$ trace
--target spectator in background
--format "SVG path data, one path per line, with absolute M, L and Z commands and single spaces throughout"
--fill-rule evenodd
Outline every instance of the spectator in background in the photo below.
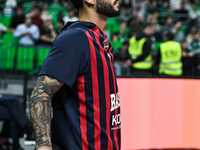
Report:
M 73 8 L 69 8 L 68 13 L 68 15 L 64 17 L 63 16 L 63 20 L 66 24 L 68 21 L 77 21 L 78 19 L 75 15 L 75 13 Z
M 15 30 L 18 25 L 24 23 L 25 19 L 25 14 L 24 16 L 22 7 L 17 7 L 16 10 L 16 15 L 14 15 L 11 19 L 10 27 L 12 32 L 13 34 Z
M 55 29 L 54 28 L 53 21 L 51 20 L 46 20 L 44 24 L 44 28 L 42 29 L 41 30 L 40 42 L 39 46 L 44 47 L 51 47 L 51 46 L 53 42 L 57 36 L 57 33 Z
M 122 43 L 125 42 L 126 38 L 127 40 L 129 36 L 129 29 L 127 27 L 127 22 L 125 21 L 121 21 L 120 24 L 119 38 L 119 39 Z
M 166 1 L 162 1 L 164 2 L 161 2 L 158 8 L 158 11 L 161 13 L 166 13 L 168 8 L 169 8 L 169 3 Z
M 167 23 L 163 25 L 161 29 L 161 33 L 164 33 L 165 31 L 169 31 L 173 33 L 174 34 L 176 34 L 175 38 L 177 41 L 181 41 L 184 37 L 182 35 L 184 34 L 181 34 L 184 33 L 180 31 L 181 33 L 180 33 L 179 34 L 179 30 L 182 25 L 183 24 L 179 21 L 174 24 L 173 21 L 173 19 L 170 15 L 168 18 L 167 16 L 166 22 Z
M 171 7 L 173 11 L 180 9 L 182 0 L 170 0 L 170 7 Z
M 134 9 L 136 9 L 138 12 L 138 14 L 142 14 L 145 15 L 146 13 L 146 9 L 147 5 L 145 4 L 149 1 L 139 0 L 132 0 L 132 4 Z
M 147 9 L 147 13 L 153 14 L 155 11 L 158 11 L 158 7 L 157 2 L 158 1 L 154 0 L 150 2 L 150 5 Z
M 189 24 L 189 25 L 192 29 L 192 27 L 197 27 L 200 16 L 200 10 L 198 10 L 198 5 L 199 4 L 195 3 L 192 5 L 192 9 L 190 9 L 189 13 L 189 17 L 191 20 Z
M 121 3 L 120 7 L 123 9 L 131 9 L 132 7 L 132 1 L 130 0 L 122 0 Z
M 110 42 L 113 47 L 113 51 L 116 52 L 121 48 L 123 43 L 119 40 L 119 33 L 114 33 L 111 38 Z
M 18 25 L 14 33 L 14 37 L 17 38 L 19 38 L 19 45 L 24 46 L 33 46 L 35 45 L 35 41 L 39 40 L 40 34 L 39 28 L 36 25 L 32 24 L 32 21 L 30 17 L 28 17 L 25 19 L 25 23 L 21 24 Z
M 185 22 L 188 18 L 188 10 L 186 8 L 186 3 L 182 2 L 181 5 L 180 9 L 176 10 L 175 13 L 175 14 L 179 21 Z
M 60 33 L 60 32 L 64 25 L 65 24 L 63 20 L 62 19 L 58 19 L 58 25 L 57 34 Z
M 128 49 L 129 43 L 130 42 L 126 41 L 123 43 L 123 47 L 122 45 L 121 49 L 114 53 L 115 62 L 114 63 L 114 67 L 116 71 L 116 75 L 118 76 L 125 75 L 130 75 L 130 68 L 126 63 L 127 60 L 130 59 L 130 54 L 129 56 Z
M 174 22 L 173 24 L 174 21 L 172 17 L 170 15 L 169 18 L 168 16 L 164 25 L 163 25 L 161 29 L 161 33 L 164 33 L 166 31 L 170 31 L 174 33 L 176 33 L 182 24 L 181 22 L 177 22 L 174 26 Z
M 136 9 L 132 9 L 130 17 L 128 20 L 127 25 L 129 29 L 131 27 L 130 24 L 133 20 L 133 22 L 136 20 L 138 13 Z
M 7 16 L 11 16 L 12 12 L 12 11 L 17 5 L 17 0 L 6 0 L 4 7 L 4 15 Z
M 166 7 L 166 12 L 159 12 L 159 23 L 163 25 L 165 24 L 168 17 L 170 17 L 174 16 L 174 12 L 172 11 L 171 7 Z
M 197 58 L 195 54 L 193 53 L 195 52 L 189 51 L 188 46 L 188 44 L 186 40 L 184 40 L 181 42 L 182 50 L 182 55 L 183 71 L 183 76 L 193 76 L 194 78 L 195 74 L 195 70 L 197 65 Z
M 152 60 L 151 49 L 152 45 L 151 36 L 155 33 L 155 29 L 154 25 L 150 24 L 146 24 L 141 32 L 139 32 L 136 36 L 132 36 L 129 42 L 129 46 L 128 51 L 131 57 L 131 60 L 127 61 L 127 64 L 131 66 L 132 66 L 132 68 L 131 73 L 136 76 L 150 76 L 152 73 Z
M 182 53 L 181 44 L 177 42 L 173 41 L 174 37 L 174 34 L 170 31 L 165 31 L 163 36 L 165 42 L 161 44 L 157 54 L 156 63 L 154 63 L 158 66 L 159 65 L 158 69 L 159 67 L 158 73 L 163 76 L 166 77 L 173 76 L 181 76 L 182 74 L 182 60 L 181 62 L 182 57 Z
M 144 17 L 143 14 L 138 14 L 136 20 L 134 20 L 132 19 L 129 23 L 129 28 L 130 34 L 131 36 L 135 34 L 139 31 L 141 31 L 145 23 Z
M 41 18 L 43 21 L 44 22 L 47 20 L 52 19 L 52 15 L 51 15 L 48 13 L 49 5 L 46 1 L 43 5 L 43 8 L 41 14 Z
M 200 52 L 200 34 L 198 30 L 194 30 L 196 31 L 193 31 L 192 36 L 192 38 L 188 45 L 189 51 L 193 52 L 194 54 L 198 54 L 199 56 Z
M 3 15 L 3 10 L 5 6 L 6 5 L 4 5 L 7 0 L 0 0 L 0 15 Z
M 12 146 L 12 150 L 23 150 L 20 145 L 19 142 L 19 138 L 23 136 L 24 132 L 25 133 L 30 137 L 32 136 L 32 129 L 29 121 L 25 114 L 24 109 L 21 102 L 15 97 L 7 97 L 0 95 L 0 120 L 2 120 L 4 121 L 3 130 L 1 134 L 4 137 L 12 137 L 13 142 L 11 146 Z
M 156 10 L 154 13 L 147 16 L 146 22 L 148 23 L 155 24 L 153 25 L 159 24 L 159 19 L 158 21 L 159 14 Z
M 185 7 L 188 11 L 188 13 L 191 8 L 191 2 L 188 0 L 182 0 L 182 3 L 186 4 L 185 5 Z
M 32 11 L 30 11 L 32 12 L 27 15 L 30 16 L 32 20 L 32 23 L 38 26 L 40 30 L 41 29 L 44 27 L 43 19 L 42 21 L 41 16 L 41 8 L 38 6 L 34 6 Z
M 122 0 L 120 5 L 121 9 L 121 12 L 127 14 L 131 12 L 132 5 L 132 1 L 130 0 Z

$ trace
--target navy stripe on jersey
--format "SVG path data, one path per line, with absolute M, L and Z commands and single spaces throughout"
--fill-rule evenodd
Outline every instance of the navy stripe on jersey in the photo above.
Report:
M 88 71 L 86 76 L 85 74 L 85 88 L 87 88 L 88 89 L 85 95 L 86 97 L 86 102 L 87 106 L 86 111 L 87 127 L 87 139 L 90 144 L 89 145 L 89 150 L 93 150 L 95 149 L 94 146 L 94 115 L 93 111 L 94 113 L 93 102 L 93 86 L 92 82 L 86 82 L 92 79 L 91 66 L 90 64 L 88 67 Z
M 111 74 L 109 74 L 108 66 L 108 62 L 107 62 L 106 58 L 108 58 L 107 54 L 102 47 L 104 46 L 99 43 L 103 43 L 103 41 L 101 41 L 97 40 L 99 46 L 100 45 L 101 45 L 100 49 L 100 53 L 104 63 L 104 73 L 105 85 L 104 89 L 106 94 L 106 105 L 107 103 L 106 107 L 107 105 L 106 112 L 107 124 L 106 129 L 109 139 L 108 138 L 108 143 L 107 148 L 109 149 L 113 149 L 113 146 L 114 140 L 109 138 L 111 137 L 110 134 L 110 130 L 111 126 L 109 121 L 111 118 L 110 107 L 111 109 L 110 104 L 110 91 L 109 76 L 111 76 Z M 95 39 L 96 38 L 100 35 L 98 35 L 93 31 L 95 35 Z
M 118 91 L 117 82 L 115 76 L 115 71 L 111 61 L 110 60 L 110 64 L 113 78 L 113 82 L 115 86 L 114 87 L 114 93 L 116 93 L 117 95 Z M 119 141 L 117 140 L 121 138 L 118 138 L 120 131 L 121 130 L 113 130 L 114 132 L 114 138 L 116 145 L 116 149 L 119 150 L 120 146 L 120 139 Z M 119 113 L 120 115 L 120 109 L 115 109 L 115 118 Z M 109 51 L 109 53 L 113 54 L 112 53 L 112 49 L 113 51 L 112 46 Z M 115 123 L 114 128 L 118 128 L 118 127 Z M 114 59 L 113 57 L 112 61 Z
M 110 75 L 112 77 L 114 77 L 110 80 L 113 81 L 113 84 L 110 85 L 114 85 L 113 92 L 110 92 L 116 94 L 116 82 L 115 78 L 116 80 L 114 70 L 112 65 L 112 61 L 111 63 L 110 59 L 106 59 L 110 61 L 106 62 L 109 63 L 111 67 L 110 68 L 109 70 L 111 70 Z M 118 128 L 116 124 L 114 126 L 114 131 L 113 129 L 114 133 L 113 132 L 114 141 L 112 138 L 113 142 L 114 143 L 116 143 L 113 145 L 116 145 L 116 149 L 118 150 L 119 148 L 117 135 L 116 135 L 118 130 L 115 130 L 115 128 Z M 114 113 L 115 114 L 111 116 L 117 116 L 118 112 L 118 109 L 116 109 Z M 104 57 L 109 58 L 105 55 L 107 55 L 107 52 L 104 52 L 104 54 L 103 58 L 106 58 Z M 100 45 L 100 43 L 103 43 L 103 41 L 99 42 L 101 41 L 97 40 L 98 41 L 98 45 Z M 96 40 L 98 37 L 97 35 L 94 31 L 95 36 Z M 101 49 L 104 51 L 102 47 L 104 46 L 102 45 L 101 45 Z M 110 50 L 109 52 L 111 52 Z M 115 147 L 114 148 L 115 150 Z
M 107 64 L 110 64 L 108 65 L 109 75 L 110 89 L 110 93 L 112 93 L 116 94 L 115 88 L 115 84 L 114 79 L 115 79 L 113 75 L 112 68 L 113 70 L 112 61 L 111 63 L 112 59 L 112 56 L 109 50 L 107 54 L 106 50 L 105 52 L 104 50 L 104 55 L 105 55 L 104 57 L 106 58 Z M 113 150 L 118 150 L 116 149 L 118 146 L 116 148 L 116 146 L 118 143 L 114 137 L 115 136 L 114 131 L 116 131 L 111 129 L 111 137 L 113 145 Z M 110 129 L 112 126 L 112 117 L 115 116 L 115 111 L 110 112 L 111 116 L 110 117 Z M 111 56 L 107 57 L 107 56 L 109 52 L 109 55 Z
M 93 101 L 94 119 L 94 127 L 95 125 L 94 132 L 94 145 L 95 149 L 101 149 L 101 143 L 100 139 L 101 135 L 100 116 L 99 97 L 99 87 L 98 78 L 97 61 L 96 52 L 94 44 L 93 39 L 89 33 L 90 32 L 86 31 L 86 35 L 88 36 L 90 48 L 91 70 L 92 77 L 93 97 Z
M 101 139 L 107 139 L 105 140 L 101 140 L 101 148 L 102 150 L 107 149 L 107 141 L 108 137 L 106 133 L 106 115 L 106 108 L 105 91 L 104 76 L 101 75 L 104 74 L 104 66 L 107 65 L 104 60 L 105 58 L 101 56 L 102 50 L 103 49 L 99 46 L 99 42 L 100 38 L 98 34 L 96 33 L 91 32 L 90 34 L 93 38 L 94 36 L 94 40 L 93 44 L 95 44 L 98 50 L 98 52 L 97 50 L 98 55 L 96 55 L 98 64 L 97 63 L 98 72 L 98 76 L 99 90 L 100 106 L 100 122 L 102 135 L 101 133 Z
M 119 150 L 118 140 L 117 135 L 117 131 L 119 130 L 113 130 L 114 134 L 114 138 L 116 145 L 115 143 L 116 147 L 116 150 Z M 116 91 L 116 80 L 115 76 L 114 69 L 115 68 L 111 67 L 111 69 L 113 77 L 114 87 L 114 93 L 118 93 Z M 114 113 L 115 111 L 115 116 L 114 114 L 115 118 L 118 114 L 118 109 L 115 109 Z M 118 128 L 119 127 L 115 124 L 114 123 L 114 128 Z M 110 65 L 112 66 L 112 64 L 110 60 Z
M 104 46 L 99 43 L 104 43 L 104 41 L 100 41 L 100 38 L 98 38 L 102 35 L 96 34 L 100 32 L 97 32 L 97 33 L 92 30 L 89 30 L 94 34 L 97 44 L 97 45 L 101 45 L 101 47 L 98 46 L 100 53 L 101 57 L 101 61 L 99 61 L 99 63 L 103 61 L 103 68 L 104 76 L 99 75 L 99 84 L 103 84 L 104 82 L 104 91 L 106 107 L 106 115 L 104 116 L 103 117 L 103 112 L 105 108 L 102 107 L 101 110 L 102 114 L 101 112 L 101 125 L 103 128 L 105 124 L 103 121 L 102 123 L 103 119 L 106 123 L 106 127 L 103 129 L 106 129 L 107 134 L 106 137 L 108 138 L 107 147 L 108 150 L 114 149 L 113 148 L 113 143 L 114 140 L 110 138 L 110 127 L 111 129 L 110 122 L 111 117 L 110 110 L 110 91 L 109 76 L 108 63 L 106 59 L 107 58 L 108 58 L 107 54 L 102 47 Z M 101 69 L 100 71 L 98 67 L 99 74 L 100 72 L 101 74 Z M 105 146 L 107 145 L 103 145 L 103 143 L 102 142 L 102 145 Z M 102 37 L 101 40 L 104 40 Z M 102 135 L 102 139 L 104 139 L 103 137 Z M 104 148 L 101 149 L 104 150 Z M 100 79 L 102 78 L 103 80 Z M 106 116 L 106 118 L 104 117 Z M 98 28 L 97 29 L 98 31 Z

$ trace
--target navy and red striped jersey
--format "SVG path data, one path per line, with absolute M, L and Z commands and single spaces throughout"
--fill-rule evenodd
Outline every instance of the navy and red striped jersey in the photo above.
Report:
M 39 75 L 46 75 L 58 79 L 64 83 L 63 87 L 57 92 L 52 101 L 53 110 L 52 127 L 52 142 L 60 146 L 64 150 L 120 150 L 120 130 L 121 126 L 120 115 L 120 103 L 117 84 L 114 69 L 112 64 L 113 60 L 112 47 L 105 35 L 94 23 L 77 21 L 68 23 L 64 26 L 61 32 L 54 42 L 50 51 L 44 63 Z

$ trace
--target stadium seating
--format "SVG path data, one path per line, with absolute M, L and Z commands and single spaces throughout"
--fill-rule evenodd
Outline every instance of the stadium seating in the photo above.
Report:
M 3 70 L 10 70 L 14 69 L 15 54 L 16 52 L 15 47 L 7 46 L 1 46 L 0 49 L 0 69 Z
M 23 72 L 27 71 L 29 72 L 39 70 L 42 66 L 45 59 L 50 50 L 50 48 L 42 47 L 37 48 L 35 47 L 25 47 L 19 46 L 19 47 L 8 45 L 1 45 L 0 48 L 0 70 L 11 71 L 18 71 Z
M 17 64 L 16 69 L 20 71 L 29 71 L 33 69 L 34 67 L 34 63 L 35 51 L 34 47 L 18 47 L 17 52 Z
M 37 58 L 36 56 L 37 67 L 42 67 L 44 61 L 46 57 L 50 50 L 50 48 L 41 48 L 41 47 L 37 49 Z
M 4 34 L 3 37 L 3 45 L 9 46 L 7 45 L 12 46 L 16 46 L 18 43 L 19 39 L 18 38 L 14 38 L 12 32 L 8 32 Z

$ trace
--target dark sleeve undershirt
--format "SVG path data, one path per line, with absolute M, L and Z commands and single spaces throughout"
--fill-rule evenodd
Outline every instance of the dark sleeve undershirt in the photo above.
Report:
M 137 62 L 142 61 L 150 54 L 151 50 L 151 44 L 152 44 L 151 40 L 147 39 L 148 40 L 144 43 L 143 47 L 143 51 L 142 55 L 138 56 L 135 60 L 132 60 L 132 63 L 136 63 Z

